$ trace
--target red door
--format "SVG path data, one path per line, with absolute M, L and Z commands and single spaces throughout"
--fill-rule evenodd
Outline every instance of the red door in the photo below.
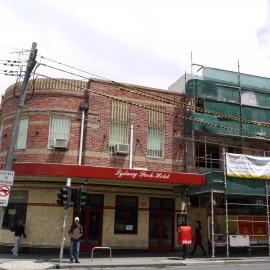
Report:
M 149 251 L 152 252 L 172 252 L 174 249 L 174 212 L 160 211 L 155 210 L 157 211 L 150 211 L 149 224 Z
M 81 217 L 81 222 L 83 229 L 83 236 L 81 242 L 81 246 L 80 250 L 82 251 L 89 252 L 93 247 L 97 246 L 101 246 L 102 228 L 102 217 L 103 213 L 102 209 L 94 208 L 85 208 L 82 210 Z

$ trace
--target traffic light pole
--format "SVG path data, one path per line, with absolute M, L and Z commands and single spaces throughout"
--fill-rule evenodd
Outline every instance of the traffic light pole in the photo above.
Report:
M 62 262 L 63 257 L 63 253 L 65 237 L 65 231 L 67 215 L 67 211 L 69 203 L 64 207 L 64 218 L 63 222 L 61 238 L 61 242 L 59 258 L 59 264 L 63 263 Z M 68 196 L 70 197 L 71 179 L 71 178 L 67 178 L 66 188 L 68 189 L 68 194 L 69 194 Z M 69 200 L 70 203 L 70 198 L 67 200 Z
M 59 262 L 60 264 L 62 263 L 63 255 L 64 244 L 65 238 L 65 229 L 66 225 L 67 213 L 67 208 L 64 208 L 64 219 L 62 229 L 61 245 L 60 248 Z

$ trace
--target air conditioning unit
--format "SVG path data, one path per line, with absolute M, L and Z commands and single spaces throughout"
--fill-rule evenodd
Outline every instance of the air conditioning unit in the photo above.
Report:
M 122 154 L 126 155 L 129 154 L 129 144 L 116 144 L 113 148 L 113 152 L 115 153 Z
M 133 167 L 132 169 L 136 170 L 147 171 L 149 169 L 142 167 Z
M 54 141 L 54 143 L 53 147 L 56 148 L 64 149 L 68 149 L 68 140 L 66 139 L 60 139 L 56 138 Z

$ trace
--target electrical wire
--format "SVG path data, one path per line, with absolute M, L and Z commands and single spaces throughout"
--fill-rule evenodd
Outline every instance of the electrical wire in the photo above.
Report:
M 95 77 L 99 78 L 103 80 L 109 80 L 107 79 L 106 78 L 99 75 L 97 75 L 93 73 L 91 73 L 87 71 L 74 67 L 60 62 L 47 58 L 43 56 L 41 56 L 41 58 L 57 64 L 62 65 L 69 68 L 82 72 Z
M 68 74 L 76 76 L 84 79 L 89 80 L 89 77 L 82 76 L 71 72 L 65 71 L 65 70 L 54 67 L 51 66 L 43 63 L 39 63 L 39 65 L 55 69 L 55 70 L 67 73 Z
M 153 93 L 145 93 L 145 91 L 137 87 L 122 83 L 118 82 L 116 82 L 107 78 L 79 69 L 41 56 L 41 58 L 46 59 L 55 63 L 80 71 L 97 77 L 119 86 L 124 86 L 125 88 L 120 88 L 120 90 L 126 91 L 146 97 L 154 99 L 154 97 L 156 101 L 160 101 L 165 103 L 174 105 L 175 106 L 180 106 L 178 107 L 184 106 L 184 110 L 186 108 L 195 109 L 200 112 L 203 113 L 207 113 L 228 120 L 230 120 L 246 124 L 250 124 L 259 126 L 261 127 L 270 128 L 270 124 L 266 122 L 257 121 L 245 119 L 228 114 L 226 114 L 208 109 L 203 108 L 193 105 L 191 105 L 186 102 L 176 101 L 172 99 L 161 97 L 160 96 Z M 42 63 L 41 65 L 58 70 L 59 71 L 74 75 L 85 79 L 89 79 L 88 77 L 82 76 L 75 73 L 72 73 L 65 70 L 61 69 L 48 65 Z M 128 88 L 132 90 L 127 90 L 126 88 Z
M 241 133 L 245 133 L 256 137 L 261 137 L 268 138 L 268 136 L 260 135 L 256 134 L 246 131 L 244 131 L 240 129 L 227 127 L 221 125 L 217 125 L 210 123 L 206 122 L 205 120 L 193 119 L 190 117 L 182 117 L 193 122 L 197 122 L 216 127 L 222 128 L 227 130 L 236 131 Z M 222 114 L 218 112 L 213 111 L 209 111 L 209 113 L 211 112 L 219 116 L 222 116 L 226 118 L 230 118 L 236 121 L 239 120 L 246 123 L 252 124 L 263 125 L 263 127 L 268 127 L 269 125 L 265 123 L 257 122 L 249 120 L 243 119 L 239 119 L 233 116 Z M 51 68 L 77 76 L 83 77 L 83 78 L 87 79 L 89 78 L 83 76 L 60 69 L 47 65 L 43 63 L 39 63 L 50 68 Z M 169 102 L 163 98 L 158 97 L 159 101 L 164 102 Z M 53 61 L 53 60 L 41 56 L 41 58 Z M 168 101 L 174 103 L 174 105 L 178 104 L 173 100 Z M 149 97 L 149 94 L 141 93 L 145 96 Z M 119 83 L 113 82 L 115 81 L 107 80 L 110 82 L 115 83 L 119 85 Z M 63 65 L 65 64 L 58 62 L 54 61 L 54 62 Z M 64 65 L 74 69 L 76 68 L 66 65 Z M 128 87 L 126 84 L 120 84 L 121 85 Z M 153 98 L 153 95 L 150 95 L 151 98 Z M 101 77 L 105 80 L 107 78 Z M 188 105 L 186 104 L 181 104 L 186 106 Z M 194 108 L 192 105 L 189 107 Z M 206 113 L 206 110 L 202 111 Z M 138 88 L 135 89 L 138 91 Z M 139 90 L 142 91 L 144 90 Z
M 150 106 L 150 107 L 130 101 L 125 100 L 125 99 L 106 94 L 98 92 L 94 90 L 78 86 L 66 81 L 61 80 L 49 77 L 49 76 L 41 74 L 37 74 L 41 77 L 44 77 L 70 86 L 75 87 L 78 89 L 81 89 L 81 91 L 88 91 L 88 92 L 96 95 L 101 96 L 115 100 L 122 101 L 130 104 L 136 106 L 161 113 L 163 113 L 167 115 L 177 117 L 183 120 L 188 120 L 192 122 L 208 125 L 208 126 L 221 128 L 227 130 L 239 132 L 241 134 L 246 134 L 250 135 L 254 137 L 261 138 L 270 139 L 270 137 L 265 135 L 257 134 L 247 131 L 242 130 L 240 129 L 228 127 L 207 122 L 204 120 L 197 119 L 193 119 L 192 117 L 177 115 L 173 113 L 167 112 L 162 111 Z

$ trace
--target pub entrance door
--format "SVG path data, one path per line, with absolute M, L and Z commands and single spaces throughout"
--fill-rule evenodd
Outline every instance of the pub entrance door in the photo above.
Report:
M 80 250 L 82 251 L 89 252 L 93 247 L 97 246 L 101 246 L 102 242 L 103 212 L 103 195 L 97 195 L 89 194 L 88 197 L 88 202 L 87 206 L 82 209 L 81 214 L 81 222 L 83 229 L 83 237 L 82 235 Z
M 175 214 L 174 207 L 174 199 L 158 198 L 150 198 L 149 221 L 149 251 L 154 252 L 172 252 L 174 249 L 174 212 Z

